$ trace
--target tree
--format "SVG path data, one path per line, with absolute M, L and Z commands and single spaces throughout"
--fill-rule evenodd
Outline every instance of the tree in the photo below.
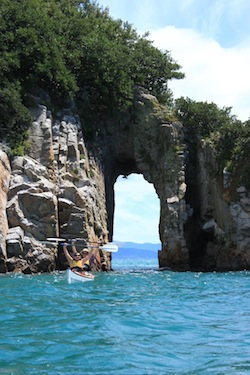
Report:
M 191 145 L 197 145 L 198 139 L 203 138 L 209 143 L 211 148 L 215 151 L 216 158 L 220 174 L 225 168 L 229 171 L 238 175 L 238 179 L 248 187 L 250 187 L 250 175 L 248 170 L 250 150 L 250 121 L 243 123 L 231 114 L 231 108 L 226 107 L 221 109 L 215 103 L 199 102 L 195 102 L 188 98 L 184 99 L 183 97 L 176 100 L 175 105 L 175 110 L 178 117 L 184 126 L 187 142 Z
M 16 89 L 17 93 L 13 97 L 20 112 L 24 114 L 26 107 L 25 97 L 41 89 L 49 95 L 52 107 L 63 106 L 65 101 L 69 99 L 74 100 L 79 106 L 83 126 L 93 126 L 101 116 L 112 113 L 113 109 L 121 110 L 126 108 L 132 103 L 135 86 L 139 85 L 146 88 L 162 102 L 166 103 L 171 100 L 171 92 L 168 87 L 168 81 L 172 79 L 181 79 L 184 75 L 180 71 L 180 66 L 175 63 L 168 52 L 162 52 L 153 46 L 152 42 L 147 39 L 147 35 L 140 37 L 131 25 L 120 20 L 113 20 L 106 9 L 99 7 L 95 1 L 57 0 L 24 0 L 16 2 L 11 0 L 2 0 L 0 4 L 0 80 L 2 93 Z M 14 135 L 14 116 L 9 125 L 11 134 Z M 27 128 L 26 116 L 24 116 L 23 129 Z M 0 118 L 0 128 L 4 120 Z

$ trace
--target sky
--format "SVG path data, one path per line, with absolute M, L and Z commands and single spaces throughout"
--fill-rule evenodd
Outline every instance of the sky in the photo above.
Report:
M 101 6 L 107 7 L 112 18 L 130 22 L 140 35 L 149 32 L 149 38 L 158 49 L 169 51 L 173 59 L 180 65 L 185 75 L 184 79 L 170 82 L 169 86 L 173 92 L 175 98 L 183 96 L 196 101 L 214 102 L 220 107 L 232 107 L 231 113 L 235 115 L 242 121 L 248 120 L 250 116 L 250 24 L 249 20 L 250 0 L 115 0 L 100 0 L 96 2 Z M 115 208 L 114 239 L 124 241 L 158 243 L 159 201 L 153 186 L 145 182 L 141 175 L 131 175 L 127 179 L 119 178 L 115 185 Z

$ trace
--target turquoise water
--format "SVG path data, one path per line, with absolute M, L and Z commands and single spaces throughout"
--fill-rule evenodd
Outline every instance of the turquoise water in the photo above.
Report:
M 158 266 L 155 259 L 123 260 L 116 259 L 113 264 L 114 272 L 97 274 L 94 282 L 85 283 L 67 284 L 63 273 L 31 276 L 23 275 L 4 275 L 0 277 L 0 317 L 1 325 L 0 348 L 0 374 L 26 375 L 33 374 L 67 375 L 88 374 L 112 375 L 225 374 L 250 374 L 250 272 L 206 273 L 180 273 L 167 271 L 159 272 L 154 269 Z

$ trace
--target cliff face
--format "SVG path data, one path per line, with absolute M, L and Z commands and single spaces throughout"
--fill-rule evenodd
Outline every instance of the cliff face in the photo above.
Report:
M 2 189 L 1 248 L 2 256 L 1 267 L 2 271 L 20 271 L 28 273 L 32 272 L 49 271 L 65 268 L 65 260 L 60 247 L 42 243 L 49 237 L 75 238 L 80 237 L 90 241 L 99 241 L 107 242 L 107 227 L 105 194 L 103 174 L 96 158 L 88 154 L 80 129 L 78 118 L 66 113 L 60 113 L 58 120 L 52 122 L 45 106 L 39 106 L 33 111 L 34 121 L 30 130 L 30 150 L 27 156 L 14 158 L 9 167 L 7 157 L 2 153 L 1 175 Z M 110 269 L 109 257 L 104 254 L 103 259 L 104 266 Z
M 228 200 L 226 180 L 224 186 L 213 175 L 213 156 L 208 146 L 202 142 L 190 159 L 184 140 L 182 124 L 171 122 L 166 107 L 161 106 L 154 97 L 145 92 L 139 91 L 133 108 L 114 120 L 105 120 L 95 132 L 93 143 L 86 145 L 81 132 L 78 116 L 69 111 L 61 111 L 53 121 L 45 106 L 40 106 L 32 110 L 34 121 L 30 130 L 30 150 L 28 155 L 14 158 L 11 163 L 2 151 L 0 155 L 1 209 L 0 251 L 1 255 L 0 271 L 43 272 L 66 268 L 65 260 L 60 249 L 41 243 L 48 237 L 83 238 L 89 241 L 111 241 L 113 233 L 114 195 L 114 184 L 118 176 L 139 173 L 149 182 L 153 184 L 160 201 L 159 233 L 163 248 L 159 252 L 159 266 L 179 270 L 200 269 L 205 270 L 250 269 L 250 203 L 247 191 L 242 187 L 238 187 L 238 200 L 233 202 Z M 102 269 L 111 269 L 109 253 L 102 253 Z
M 193 269 L 215 270 L 241 270 L 250 268 L 250 205 L 249 192 L 241 185 L 233 186 L 230 175 L 226 173 L 222 176 L 216 176 L 214 167 L 216 163 L 211 147 L 203 141 L 201 141 L 195 155 L 196 163 L 196 173 L 194 177 L 191 172 L 191 178 L 195 179 L 195 184 L 188 184 L 190 190 L 188 195 L 193 212 L 186 225 L 186 231 L 187 245 L 190 250 L 190 264 Z M 192 170 L 192 164 L 186 168 Z
M 0 150 L 0 181 L 1 185 L 0 194 L 0 254 L 2 254 L 3 260 L 7 258 L 6 246 L 6 242 L 5 240 L 7 235 L 8 229 L 8 222 L 6 213 L 7 197 L 10 180 L 11 172 L 10 164 L 6 154 Z M 6 272 L 5 262 L 0 262 L 0 272 Z
M 113 186 L 118 176 L 133 173 L 142 174 L 147 181 L 153 184 L 160 201 L 160 215 L 159 232 L 162 245 L 162 249 L 159 253 L 159 267 L 169 266 L 178 269 L 189 269 L 189 254 L 184 236 L 184 225 L 187 218 L 187 209 L 185 201 L 185 193 L 186 189 L 185 176 L 184 153 L 182 124 L 170 122 L 167 108 L 159 104 L 156 98 L 142 91 L 137 96 L 133 109 L 115 122 L 106 123 L 105 129 L 101 135 L 102 141 L 101 147 L 105 151 L 103 160 L 106 185 L 107 204 L 110 230 L 112 231 L 114 206 Z

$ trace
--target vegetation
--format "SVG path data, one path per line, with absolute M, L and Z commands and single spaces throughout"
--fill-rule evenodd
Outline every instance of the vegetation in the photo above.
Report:
M 178 117 L 184 126 L 187 140 L 189 144 L 196 145 L 198 139 L 203 138 L 208 142 L 215 152 L 218 170 L 221 173 L 224 169 L 238 176 L 238 182 L 243 183 L 249 190 L 250 186 L 250 175 L 249 171 L 250 153 L 250 120 L 242 122 L 231 114 L 231 108 L 226 108 L 220 109 L 215 103 L 199 102 L 192 101 L 191 99 L 182 97 L 175 102 L 175 110 Z
M 167 84 L 172 79 L 180 79 L 184 77 L 179 65 L 174 61 L 168 51 L 163 52 L 154 47 L 147 34 L 140 36 L 129 23 L 112 19 L 107 9 L 101 8 L 95 0 L 25 0 L 19 1 L 1 0 L 0 7 L 0 140 L 5 142 L 11 147 L 13 154 L 24 153 L 28 146 L 26 141 L 31 119 L 29 109 L 32 104 L 31 98 L 42 93 L 48 98 L 50 109 L 55 110 L 69 102 L 74 102 L 80 115 L 84 134 L 91 133 L 99 119 L 116 111 L 126 109 L 133 101 L 135 87 L 142 86 L 156 96 L 161 103 L 172 104 L 172 93 Z M 187 139 L 194 147 L 198 138 L 203 137 L 214 148 L 220 172 L 225 168 L 240 175 L 244 184 L 250 186 L 248 169 L 250 150 L 250 121 L 242 123 L 231 114 L 231 108 L 219 109 L 215 103 L 197 102 L 187 99 L 181 98 L 175 101 L 176 114 L 185 126 Z
M 0 0 L 0 98 L 1 102 L 0 113 L 0 137 L 10 142 L 12 146 L 24 141 L 29 124 L 31 120 L 28 111 L 30 94 L 34 94 L 43 90 L 50 98 L 52 109 L 64 104 L 70 99 L 76 103 L 80 113 L 83 127 L 83 131 L 91 128 L 99 118 L 115 109 L 121 110 L 131 105 L 135 86 L 145 87 L 163 103 L 169 103 L 172 99 L 172 94 L 168 87 L 168 81 L 172 79 L 180 79 L 185 76 L 180 71 L 180 66 L 173 60 L 168 51 L 163 52 L 154 47 L 147 34 L 140 37 L 130 24 L 117 20 L 113 20 L 106 9 L 100 8 L 95 1 L 59 0 L 24 0 L 20 1 Z

